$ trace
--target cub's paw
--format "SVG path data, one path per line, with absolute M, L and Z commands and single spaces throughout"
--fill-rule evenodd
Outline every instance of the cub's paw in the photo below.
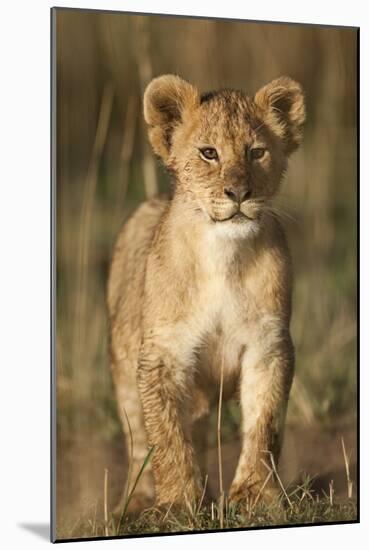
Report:
M 202 497 L 202 493 L 197 488 L 192 491 L 184 491 L 179 495 L 159 495 L 156 501 L 155 506 L 164 512 L 167 512 L 169 509 L 171 512 L 188 511 L 193 512 L 198 509 Z
M 259 503 L 263 503 L 269 506 L 278 504 L 280 493 L 276 486 L 272 486 L 262 487 L 262 483 L 258 483 L 250 484 L 250 482 L 245 482 L 236 486 L 232 486 L 229 495 L 229 503 L 240 507 L 248 511 L 250 510 Z

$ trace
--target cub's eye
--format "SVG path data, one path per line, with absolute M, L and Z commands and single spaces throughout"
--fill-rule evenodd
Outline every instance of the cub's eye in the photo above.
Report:
M 249 159 L 253 160 L 257 160 L 262 158 L 264 155 L 266 150 L 263 148 L 251 148 L 253 149 L 249 149 L 248 152 Z
M 208 160 L 218 160 L 218 154 L 215 148 L 205 147 L 207 148 L 202 148 L 200 149 L 200 153 L 202 156 L 203 157 Z

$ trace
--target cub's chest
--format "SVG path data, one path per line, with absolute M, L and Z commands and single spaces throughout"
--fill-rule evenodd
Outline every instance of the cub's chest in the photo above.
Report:
M 221 367 L 223 363 L 224 380 L 226 384 L 225 391 L 232 388 L 238 375 L 242 360 L 245 353 L 258 330 L 259 319 L 255 299 L 247 285 L 247 281 L 240 281 L 236 284 L 232 281 L 227 280 L 222 274 L 217 274 L 208 280 L 199 291 L 198 297 L 190 323 L 193 332 L 198 335 L 196 352 L 197 362 L 197 371 L 200 378 L 204 380 L 205 385 L 212 382 L 218 382 L 220 378 Z
M 257 309 L 254 296 L 247 283 L 247 277 L 235 277 L 225 265 L 219 264 L 213 270 L 211 264 L 198 276 L 185 322 L 187 328 L 186 333 L 192 335 L 192 339 L 196 344 L 197 352 L 201 352 L 205 349 L 209 351 L 221 345 L 225 348 L 231 346 L 236 354 L 241 341 L 245 341 L 245 326 L 257 323 Z
M 202 250 L 199 251 L 194 298 L 192 302 L 193 313 L 206 321 L 226 329 L 231 324 L 250 319 L 257 314 L 257 298 L 252 278 L 248 275 L 250 271 L 247 258 L 243 257 L 243 251 L 238 249 L 236 243 L 219 240 L 208 239 L 200 245 Z M 249 259 L 250 266 L 253 260 Z
M 247 317 L 252 316 L 252 295 L 243 280 L 236 282 L 228 278 L 220 269 L 218 273 L 213 272 L 203 277 L 198 281 L 197 290 L 194 294 L 192 305 L 192 316 L 197 317 L 212 325 L 220 326 L 224 328 L 231 323 L 241 319 L 246 320 Z
M 259 272 L 255 278 L 255 268 L 254 257 L 232 247 L 233 243 L 221 242 L 215 242 L 209 247 L 205 262 L 199 264 L 196 288 L 187 320 L 190 331 L 197 335 L 197 345 L 198 367 L 212 378 L 218 379 L 221 364 L 223 360 L 225 376 L 237 374 L 241 361 L 246 349 L 250 347 L 251 340 L 256 341 L 255 335 L 259 334 L 262 323 L 263 299 L 264 288 L 263 275 Z

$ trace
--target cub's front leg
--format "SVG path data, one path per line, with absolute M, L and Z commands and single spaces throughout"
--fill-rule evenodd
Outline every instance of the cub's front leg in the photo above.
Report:
M 149 447 L 153 447 L 152 464 L 155 484 L 156 500 L 157 505 L 162 506 L 172 505 L 181 507 L 193 505 L 201 495 L 201 479 L 200 470 L 195 458 L 191 439 L 189 411 L 185 396 L 188 380 L 188 370 L 175 359 L 169 350 L 151 341 L 144 340 L 140 354 L 138 369 L 138 384 L 144 416 Z
M 254 343 L 249 346 L 242 359 L 240 392 L 242 415 L 242 447 L 238 465 L 230 491 L 230 499 L 235 502 L 239 502 L 248 506 L 253 503 L 258 496 L 262 500 L 269 501 L 274 500 L 278 493 L 275 477 L 271 476 L 267 484 L 263 487 L 269 472 L 263 461 L 272 467 L 271 454 L 277 466 L 282 443 L 285 418 L 294 369 L 294 351 L 288 328 L 278 324 L 268 323 L 259 330 L 259 338 L 255 338 Z

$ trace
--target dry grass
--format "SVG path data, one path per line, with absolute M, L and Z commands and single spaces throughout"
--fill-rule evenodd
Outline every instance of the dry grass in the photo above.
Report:
M 330 495 L 317 495 L 311 487 L 311 480 L 307 477 L 300 485 L 283 489 L 278 500 L 273 504 L 267 506 L 260 500 L 247 509 L 243 509 L 236 505 L 229 503 L 227 498 L 223 493 L 223 500 L 195 503 L 192 511 L 186 509 L 173 511 L 170 507 L 166 510 L 153 507 L 143 511 L 140 515 L 133 517 L 125 514 L 124 521 L 111 514 L 107 522 L 96 520 L 96 506 L 82 514 L 74 524 L 66 522 L 60 522 L 57 530 L 57 539 L 91 538 L 104 536 L 128 536 L 138 534 L 194 532 L 236 529 L 245 529 L 259 527 L 346 522 L 355 522 L 357 518 L 357 510 L 356 501 L 352 499 L 335 499 L 333 489 Z
M 329 484 L 329 493 L 318 494 L 313 488 L 313 479 L 306 475 L 301 484 L 285 487 L 277 471 L 273 456 L 269 453 L 270 464 L 263 460 L 267 472 L 265 480 L 255 501 L 244 507 L 231 503 L 223 489 L 223 484 L 220 461 L 219 465 L 220 485 L 220 494 L 218 499 L 204 502 L 206 490 L 207 478 L 204 483 L 204 489 L 199 501 L 190 506 L 184 506 L 182 510 L 173 511 L 171 504 L 167 509 L 149 508 L 134 516 L 130 516 L 127 512 L 129 503 L 139 480 L 155 449 L 150 449 L 135 480 L 128 474 L 127 487 L 132 486 L 131 491 L 127 491 L 121 514 L 108 514 L 107 494 L 108 490 L 108 470 L 104 471 L 103 516 L 102 522 L 97 519 L 97 504 L 93 508 L 93 516 L 90 518 L 91 510 L 86 509 L 75 524 L 60 522 L 57 533 L 57 539 L 91 538 L 104 536 L 128 536 L 137 534 L 166 533 L 196 531 L 196 532 L 272 526 L 318 524 L 323 523 L 354 522 L 358 519 L 356 501 L 352 495 L 353 483 L 350 478 L 350 468 L 343 437 L 341 438 L 342 448 L 342 464 L 347 476 L 347 498 L 335 499 L 333 479 Z M 265 505 L 262 500 L 264 490 L 269 479 L 274 474 L 280 486 L 280 494 L 273 504 Z M 130 431 L 131 446 L 133 446 L 133 435 Z M 218 420 L 220 417 L 220 408 L 218 408 Z M 219 443 L 217 452 L 221 454 Z

